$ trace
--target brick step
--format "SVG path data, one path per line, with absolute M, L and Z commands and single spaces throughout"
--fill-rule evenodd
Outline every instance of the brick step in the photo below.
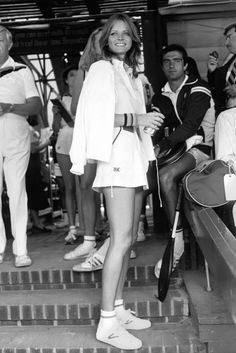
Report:
M 1 327 L 0 334 L 0 352 L 3 353 L 109 353 L 128 352 L 113 348 L 107 344 L 97 341 L 95 337 L 96 326 L 78 326 L 62 327 L 43 326 L 39 327 Z M 137 337 L 141 339 L 143 343 L 143 348 L 135 352 L 162 353 L 207 353 L 205 345 L 200 343 L 189 319 L 185 319 L 181 323 L 163 324 L 153 324 L 151 328 L 146 330 L 131 332 Z
M 82 289 L 78 290 L 74 289 L 63 291 L 52 290 L 48 291 L 39 291 L 35 292 L 31 291 L 2 292 L 0 298 L 0 326 L 11 326 L 16 325 L 20 326 L 31 325 L 92 325 L 97 322 L 100 315 L 100 308 L 101 288 L 96 289 Z M 189 315 L 188 297 L 183 289 L 171 289 L 164 303 L 159 302 L 155 297 L 157 290 L 156 286 L 148 286 L 146 287 L 126 288 L 124 294 L 126 307 L 136 312 L 139 317 L 149 317 L 152 321 L 159 322 L 171 322 L 178 321 Z
M 41 269 L 33 270 L 20 269 L 22 270 L 12 271 L 0 272 L 0 291 L 21 290 L 63 289 L 80 288 L 96 288 L 101 287 L 102 270 L 91 272 L 84 272 L 82 273 L 74 272 L 70 269 Z M 133 266 L 128 269 L 127 280 L 124 286 L 130 287 L 141 286 L 147 286 L 157 282 L 157 280 L 154 274 L 154 265 L 141 265 L 139 266 Z M 172 276 L 171 283 L 171 287 L 175 288 L 183 286 L 183 280 L 179 277 L 177 270 Z

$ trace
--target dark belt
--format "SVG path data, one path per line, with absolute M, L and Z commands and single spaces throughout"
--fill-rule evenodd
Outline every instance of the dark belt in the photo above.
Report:
M 134 133 L 132 132 L 134 132 L 134 127 L 132 126 L 125 126 L 124 125 L 123 130 L 130 132 Z

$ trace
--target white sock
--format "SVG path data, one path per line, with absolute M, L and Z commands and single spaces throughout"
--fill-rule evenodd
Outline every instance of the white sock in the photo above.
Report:
M 111 311 L 109 311 L 101 310 L 101 314 L 99 324 L 99 328 L 102 330 L 106 330 L 108 329 L 115 324 L 117 324 L 117 321 L 116 314 L 115 310 Z
M 85 235 L 84 238 L 84 242 L 80 245 L 83 245 L 85 247 L 92 248 L 96 246 L 96 240 L 95 236 L 91 236 Z

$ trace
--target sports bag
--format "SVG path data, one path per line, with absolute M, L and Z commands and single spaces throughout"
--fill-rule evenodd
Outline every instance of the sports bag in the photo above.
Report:
M 229 198 L 226 198 L 226 191 L 225 187 L 229 188 L 225 183 L 227 178 L 231 176 L 234 186 L 230 185 L 233 194 L 233 188 L 235 189 L 236 185 L 235 180 L 235 173 L 232 165 L 221 160 L 213 160 L 201 169 L 199 170 L 197 168 L 189 172 L 184 176 L 183 180 L 183 184 L 185 195 L 187 199 L 200 205 L 204 207 L 217 207 L 226 204 L 229 200 Z M 234 195 L 231 199 L 230 200 L 234 199 Z

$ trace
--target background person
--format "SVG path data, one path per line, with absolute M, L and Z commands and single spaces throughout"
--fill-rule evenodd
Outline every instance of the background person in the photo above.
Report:
M 210 54 L 207 64 L 208 68 L 208 80 L 212 93 L 215 104 L 216 118 L 220 112 L 226 109 L 230 106 L 231 107 L 236 105 L 236 22 L 226 27 L 224 31 L 226 49 L 227 47 L 229 54 L 221 67 L 218 67 L 218 55 Z
M 13 252 L 15 256 L 15 267 L 30 266 L 32 262 L 27 253 L 27 237 L 26 233 L 28 216 L 27 197 L 25 186 L 25 177 L 30 155 L 30 131 L 27 119 L 29 115 L 38 113 L 41 107 L 41 103 L 34 81 L 33 77 L 28 67 L 16 62 L 9 56 L 9 52 L 13 44 L 11 32 L 4 27 L 0 25 L 0 194 L 2 194 L 3 182 L 3 173 L 4 173 L 9 201 L 11 221 L 11 228 L 14 239 L 13 244 Z M 4 259 L 4 255 L 6 244 L 6 234 L 1 212 L 0 212 L 0 264 Z
M 82 199 L 82 214 L 83 214 L 85 234 L 83 243 L 78 245 L 75 249 L 70 252 L 65 254 L 64 259 L 67 260 L 73 260 L 86 257 L 90 257 L 94 253 L 96 245 L 96 240 L 95 227 L 97 223 L 97 230 L 102 229 L 102 218 L 100 208 L 100 195 L 93 190 L 92 187 L 96 172 L 96 163 L 86 163 L 84 174 L 80 176 L 80 187 Z M 101 57 L 101 53 L 99 43 L 102 28 L 100 27 L 91 33 L 79 63 L 79 68 L 76 75 L 73 88 L 73 92 L 71 104 L 71 112 L 75 114 L 78 101 L 85 77 L 92 63 L 96 62 Z
M 110 227 L 110 242 L 103 269 L 101 315 L 96 335 L 97 339 L 121 349 L 139 349 L 143 343 L 133 335 L 126 329 L 142 329 L 150 327 L 150 321 L 136 318 L 129 310 L 125 310 L 123 303 L 123 289 L 127 271 L 130 249 L 137 235 L 138 224 L 142 201 L 143 187 L 148 187 L 146 174 L 149 159 L 154 159 L 151 137 L 143 132 L 143 126 L 157 128 L 162 124 L 163 116 L 159 113 L 146 113 L 142 85 L 137 73 L 140 56 L 140 40 L 137 29 L 128 16 L 124 14 L 115 14 L 107 21 L 103 28 L 100 40 L 100 44 L 103 60 L 99 60 L 91 66 L 81 92 L 77 110 L 72 146 L 70 153 L 73 165 L 72 171 L 77 174 L 83 174 L 86 162 L 97 160 L 96 176 L 92 186 L 105 195 L 108 219 Z
M 50 143 L 50 139 L 49 135 L 43 142 L 40 135 L 40 119 L 37 115 L 31 115 L 28 119 L 28 123 L 30 124 L 31 132 L 31 149 L 30 158 L 26 174 L 26 189 L 28 200 L 28 207 L 29 211 L 30 219 L 32 223 L 31 231 L 48 232 L 52 230 L 45 226 L 39 216 L 39 211 L 49 207 L 49 203 L 44 190 L 45 186 L 42 179 L 41 166 L 41 153 Z
M 69 231 L 65 239 L 66 244 L 73 244 L 77 238 L 79 236 L 84 234 L 84 230 L 83 219 L 81 209 L 81 198 L 79 192 L 79 181 L 77 176 L 73 175 L 70 171 L 72 164 L 69 155 L 72 140 L 74 121 L 74 116 L 70 123 L 66 122 L 61 115 L 60 111 L 57 106 L 53 105 L 53 122 L 52 126 L 54 131 L 57 135 L 56 150 L 56 157 L 61 171 L 65 189 L 65 203 L 68 217 Z M 69 112 L 72 98 L 73 85 L 77 71 L 77 66 L 69 66 L 63 73 L 63 79 L 67 89 L 62 98 L 62 102 Z M 77 206 L 80 218 L 80 229 L 76 229 L 76 206 Z

